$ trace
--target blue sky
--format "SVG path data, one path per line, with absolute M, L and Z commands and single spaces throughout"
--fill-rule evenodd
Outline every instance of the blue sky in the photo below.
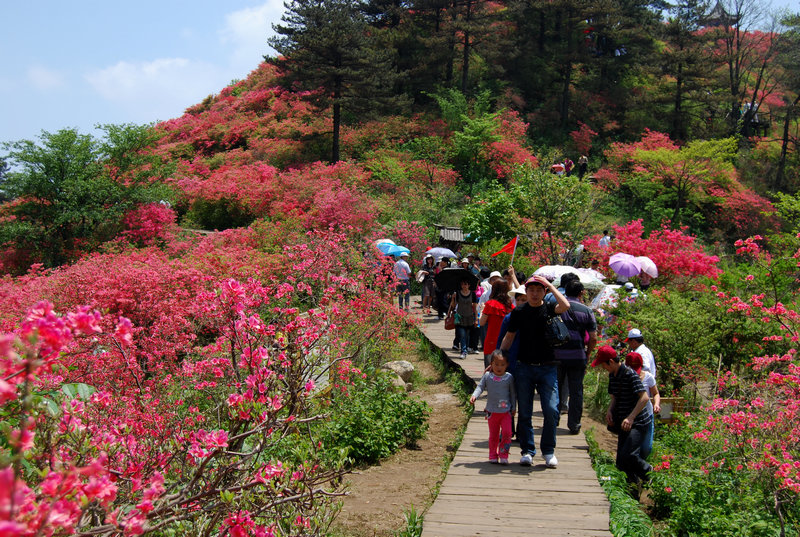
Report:
M 78 128 L 80 132 L 96 134 L 93 125 L 109 123 L 146 123 L 179 117 L 186 108 L 219 91 L 232 80 L 246 77 L 270 51 L 266 43 L 273 23 L 279 21 L 283 11 L 283 0 L 140 0 L 133 2 L 106 0 L 0 0 L 0 142 L 36 138 L 43 129 L 52 132 L 68 127 Z M 772 6 L 800 10 L 800 0 L 774 0 Z
M 146 123 L 180 116 L 186 108 L 219 91 L 233 79 L 241 79 L 258 66 L 264 54 L 272 53 L 265 40 L 272 34 L 271 23 L 279 21 L 283 11 L 283 0 L 139 0 L 135 2 L 118 2 L 111 0 L 38 0 L 30 1 L 0 0 L 0 142 L 36 138 L 43 129 L 51 132 L 73 126 L 83 133 L 95 133 L 94 124 L 119 123 Z

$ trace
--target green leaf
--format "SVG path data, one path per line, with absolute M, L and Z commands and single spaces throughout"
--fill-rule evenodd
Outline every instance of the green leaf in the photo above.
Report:
M 91 396 L 97 389 L 92 386 L 83 383 L 62 384 L 61 390 L 69 399 L 73 399 L 77 397 L 87 402 Z
M 51 416 L 54 417 L 58 416 L 60 412 L 60 406 L 54 401 L 48 398 L 42 397 L 41 399 L 41 403 L 46 409 Z
M 78 394 L 82 400 L 88 401 L 91 396 L 97 389 L 84 383 L 78 383 L 77 386 Z
M 61 391 L 70 399 L 74 399 L 77 393 L 77 389 L 75 384 L 65 384 L 61 386 Z

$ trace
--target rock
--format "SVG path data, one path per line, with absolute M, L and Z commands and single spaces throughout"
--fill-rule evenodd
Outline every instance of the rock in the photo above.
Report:
M 399 375 L 393 375 L 392 378 L 392 383 L 395 388 L 397 388 L 398 391 L 402 390 L 403 391 L 408 391 L 409 387 L 403 380 Z
M 382 368 L 387 369 L 394 372 L 405 382 L 409 382 L 414 370 L 414 366 L 410 362 L 403 360 L 389 362 L 383 365 Z

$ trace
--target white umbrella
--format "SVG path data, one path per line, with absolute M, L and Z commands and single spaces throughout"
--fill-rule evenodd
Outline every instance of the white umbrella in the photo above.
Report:
M 380 244 L 390 244 L 394 245 L 395 244 L 392 240 L 385 238 L 383 239 L 379 239 L 374 241 L 374 243 L 377 247 Z
M 576 271 L 580 274 L 586 274 L 600 280 L 603 280 L 607 277 L 600 272 L 594 269 L 589 268 L 585 268 L 577 268 Z
M 573 273 L 578 274 L 579 280 L 583 285 L 585 289 L 590 290 L 599 290 L 605 287 L 605 284 L 600 280 L 588 274 L 575 270 L 573 270 Z M 556 287 L 561 287 L 561 275 L 553 282 Z
M 617 305 L 617 291 L 622 285 L 612 284 L 610 285 L 606 285 L 594 298 L 590 304 L 591 309 L 599 309 L 607 304 L 612 307 Z
M 536 275 L 542 276 L 550 280 L 560 279 L 563 274 L 570 273 L 578 274 L 577 269 L 574 267 L 566 265 L 545 265 L 538 268 L 533 274 Z
M 656 265 L 649 257 L 645 256 L 638 256 L 634 258 L 639 262 L 642 272 L 643 272 L 654 278 L 658 277 L 658 270 Z

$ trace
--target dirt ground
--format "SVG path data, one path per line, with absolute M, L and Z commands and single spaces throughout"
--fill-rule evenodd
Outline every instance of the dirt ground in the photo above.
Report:
M 419 449 L 412 450 L 404 449 L 378 465 L 357 470 L 348 476 L 349 494 L 345 497 L 342 510 L 334 525 L 335 534 L 350 537 L 390 537 L 405 526 L 404 511 L 413 507 L 421 516 L 435 498 L 434 494 L 438 484 L 444 479 L 445 460 L 449 461 L 457 447 L 453 445 L 458 430 L 466 423 L 467 417 L 449 386 L 429 362 L 410 359 L 421 375 L 423 382 L 419 382 L 412 394 L 419 396 L 431 406 L 428 435 L 419 444 Z M 584 415 L 583 425 L 586 430 L 593 428 L 595 438 L 601 449 L 612 453 L 616 452 L 616 437 L 606 430 L 605 425 Z
M 357 470 L 348 476 L 349 494 L 345 497 L 342 510 L 334 526 L 341 535 L 351 537 L 382 537 L 391 536 L 405 526 L 404 511 L 412 507 L 420 516 L 433 501 L 436 487 L 444 478 L 445 461 L 449 461 L 457 447 L 453 445 L 458 430 L 466 423 L 467 417 L 450 387 L 429 362 L 408 358 L 420 374 L 422 380 L 416 384 L 412 395 L 419 396 L 431 406 L 428 434 L 418 443 L 419 449 L 404 449 L 378 465 Z

